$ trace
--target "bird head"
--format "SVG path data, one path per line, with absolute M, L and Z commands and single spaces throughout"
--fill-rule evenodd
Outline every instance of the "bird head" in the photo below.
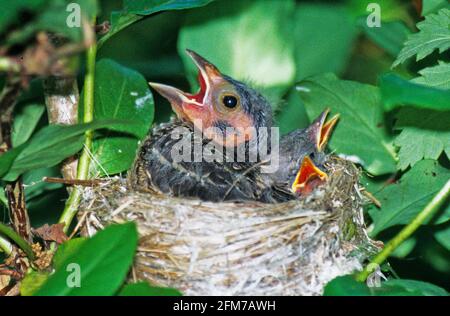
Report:
M 321 165 L 325 157 L 324 150 L 329 139 L 332 131 L 339 118 L 338 114 L 332 117 L 330 120 L 326 121 L 326 118 L 330 110 L 326 108 L 304 131 L 307 138 L 307 143 L 311 144 L 312 150 L 303 157 L 302 162 L 295 178 L 295 179 L 291 185 L 291 190 L 294 194 L 301 195 L 307 195 L 316 187 L 326 182 L 329 176 L 314 163 L 314 160 Z
M 247 141 L 253 140 L 258 136 L 256 130 L 260 127 L 271 127 L 271 108 L 268 102 L 257 92 L 244 84 L 221 73 L 217 67 L 198 54 L 190 50 L 186 50 L 187 54 L 191 57 L 198 69 L 199 91 L 193 95 L 167 85 L 156 83 L 150 83 L 151 87 L 168 100 L 179 119 L 192 123 L 195 127 L 203 132 L 204 136 L 224 146 L 228 147 L 241 145 Z

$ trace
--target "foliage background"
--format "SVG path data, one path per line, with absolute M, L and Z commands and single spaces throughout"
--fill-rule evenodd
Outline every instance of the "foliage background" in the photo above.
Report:
M 193 49 L 213 62 L 225 73 L 256 86 L 271 100 L 276 114 L 275 118 L 283 133 L 306 126 L 325 106 L 342 115 L 329 147 L 360 162 L 365 171 L 362 181 L 382 205 L 381 209 L 371 205 L 366 211 L 372 237 L 387 242 L 424 207 L 450 177 L 450 52 L 450 18 L 447 1 L 366 0 L 316 1 L 272 0 L 191 1 L 193 8 L 183 10 L 175 5 L 183 1 L 105 0 L 98 3 L 97 23 L 112 21 L 111 34 L 125 19 L 140 20 L 111 36 L 101 36 L 97 53 L 94 119 L 133 119 L 135 126 L 117 124 L 114 131 L 101 130 L 94 141 L 93 150 L 97 159 L 105 169 L 95 176 L 125 172 L 133 159 L 137 141 L 145 135 L 151 123 L 166 121 L 171 115 L 170 105 L 158 95 L 152 95 L 145 81 L 163 82 L 191 92 L 197 88 L 195 69 L 184 52 L 185 48 Z M 448 198 L 436 215 L 423 225 L 394 252 L 383 269 L 389 277 L 425 281 L 450 290 L 450 208 Z M 42 176 L 60 176 L 58 164 L 44 160 L 42 165 L 21 169 L 14 164 L 16 174 L 22 173 L 26 188 L 27 204 L 33 228 L 57 222 L 67 198 L 67 190 L 61 185 L 41 182 Z M 48 124 L 43 103 L 42 77 L 31 80 L 29 89 L 22 93 L 15 112 L 14 148 L 25 142 Z M 7 10 L 0 22 L 1 39 L 17 50 L 33 37 L 19 31 L 18 23 L 9 21 Z M 29 9 L 29 13 L 16 16 L 37 28 L 26 32 L 32 34 L 37 30 L 52 30 L 43 15 L 47 14 L 53 19 L 62 12 L 52 15 L 50 8 L 39 13 Z M 382 28 L 367 27 L 367 4 L 377 2 L 381 9 Z M 80 55 L 78 82 L 81 90 L 86 69 L 84 55 Z M 73 153 L 81 149 L 83 134 L 63 140 L 74 143 Z M 423 95 L 414 83 L 437 88 Z M 95 13 L 91 1 L 80 1 L 89 14 Z M 8 222 L 6 203 L 1 203 L 1 220 Z M 2 180 L 13 180 L 15 174 L 10 170 Z M 428 23 L 417 29 L 415 24 L 423 20 L 426 15 Z M 66 34 L 73 41 L 79 40 L 80 34 Z M 439 43 L 434 46 L 430 42 L 440 35 Z M 136 109 L 138 97 L 142 106 L 139 113 Z M 119 134 L 125 130 L 135 136 Z M 14 13 L 14 5 L 5 4 Z

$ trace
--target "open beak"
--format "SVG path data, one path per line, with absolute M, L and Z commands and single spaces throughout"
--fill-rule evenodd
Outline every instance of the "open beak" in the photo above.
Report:
M 306 195 L 313 191 L 318 186 L 326 182 L 328 178 L 327 174 L 317 167 L 309 156 L 305 156 L 294 181 L 291 186 L 291 190 L 294 194 L 301 195 Z M 331 133 L 339 118 L 339 115 L 333 116 L 330 120 L 326 121 L 327 116 L 330 111 L 327 107 L 319 116 L 308 128 L 308 133 L 311 140 L 315 145 L 317 152 L 323 152 L 330 137 Z
M 327 174 L 318 168 L 313 162 L 309 156 L 306 156 L 303 160 L 301 166 L 291 187 L 292 194 L 301 195 L 307 195 L 313 191 L 316 187 L 326 182 L 328 178 Z
M 211 63 L 192 50 L 186 49 L 186 53 L 191 57 L 197 67 L 199 71 L 198 75 L 198 79 L 200 86 L 200 93 L 204 92 L 203 93 L 202 97 L 206 96 L 209 94 L 211 87 L 217 79 L 221 80 L 223 77 L 219 70 Z
M 330 137 L 331 133 L 339 118 L 339 114 L 337 114 L 329 120 L 325 122 L 327 116 L 330 110 L 328 108 L 323 111 L 315 121 L 309 127 L 312 131 L 311 135 L 318 151 L 320 152 L 323 151 Z
M 183 114 L 182 105 L 187 99 L 187 98 L 183 91 L 180 90 L 176 88 L 166 85 L 157 83 L 149 82 L 149 85 L 154 89 L 162 96 L 168 100 L 172 106 L 172 107 L 175 112 L 179 117 L 183 117 Z
M 216 67 L 205 59 L 193 51 L 187 49 L 186 52 L 193 60 L 199 71 L 198 77 L 200 88 L 196 94 L 192 94 L 184 92 L 176 88 L 162 84 L 150 82 L 150 86 L 171 103 L 173 109 L 180 118 L 192 120 L 193 118 L 188 115 L 186 109 L 187 107 L 192 112 L 200 114 L 200 113 L 204 113 L 206 109 L 206 99 L 209 95 L 212 86 L 216 78 L 222 78 L 222 76 Z

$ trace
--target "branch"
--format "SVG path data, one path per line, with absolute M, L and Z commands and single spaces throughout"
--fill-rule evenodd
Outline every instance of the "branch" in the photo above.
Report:
M 43 81 L 45 100 L 48 115 L 49 123 L 54 124 L 72 125 L 77 123 L 78 119 L 78 115 L 79 93 L 77 81 L 75 76 L 63 77 L 51 76 Z M 70 157 L 63 162 L 61 169 L 62 174 L 65 179 L 72 179 L 76 178 L 77 166 L 78 160 L 74 157 Z
M 406 226 L 392 239 L 388 242 L 382 251 L 378 253 L 368 266 L 371 267 L 375 267 L 381 265 L 397 247 L 413 234 L 423 223 L 426 219 L 430 217 L 437 212 L 450 195 L 450 180 L 449 179 L 445 185 L 442 188 L 434 197 L 416 217 Z M 369 275 L 372 271 L 366 267 L 364 270 L 357 275 L 357 280 L 362 282 L 366 280 Z
M 32 243 L 32 238 L 30 221 L 26 207 L 25 200 L 25 194 L 23 186 L 21 176 L 19 179 L 12 183 L 9 183 L 6 187 L 5 192 L 7 196 L 11 223 L 14 229 L 23 239 L 29 243 Z
M 0 236 L 0 247 L 7 256 L 8 256 L 12 253 L 13 247 L 12 249 L 12 244 L 6 239 Z
M 86 73 L 84 83 L 84 112 L 83 123 L 87 123 L 93 121 L 94 105 L 94 91 L 95 69 L 95 63 L 97 48 L 95 43 L 90 46 L 87 52 Z M 78 210 L 82 195 L 82 191 L 80 187 L 74 187 L 70 195 L 60 219 L 59 218 L 59 223 L 64 223 L 64 232 L 67 233 L 71 223 Z M 93 135 L 92 131 L 87 131 L 85 134 L 85 139 L 84 148 L 78 163 L 77 177 L 76 178 L 80 180 L 85 180 L 89 178 L 89 174 L 90 158 L 89 153 L 92 146 L 92 141 Z
M 35 260 L 35 256 L 33 251 L 30 245 L 12 229 L 4 224 L 0 222 L 0 232 L 8 237 L 16 243 L 27 255 L 31 260 Z

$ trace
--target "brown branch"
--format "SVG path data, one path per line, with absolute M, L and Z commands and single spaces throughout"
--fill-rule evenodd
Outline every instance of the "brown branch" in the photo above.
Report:
M 109 180 L 95 179 L 82 180 L 78 179 L 66 179 L 50 177 L 43 177 L 42 181 L 50 183 L 59 183 L 67 185 L 77 185 L 89 187 L 93 186 L 97 186 L 104 182 L 105 182 Z
M 15 286 L 14 283 L 10 283 L 10 284 L 1 289 L 0 290 L 0 296 L 7 296 L 8 294 L 14 287 Z
M 109 32 L 111 27 L 111 25 L 109 21 L 104 21 L 104 22 L 95 26 L 95 30 L 96 34 L 101 35 L 103 35 Z
M 8 203 L 11 223 L 15 231 L 26 241 L 31 244 L 32 242 L 31 226 L 28 214 L 26 207 L 24 195 L 24 189 L 20 177 L 18 180 L 6 186 L 5 191 L 8 199 Z
M 22 277 L 22 275 L 18 272 L 14 270 L 5 269 L 1 269 L 3 270 L 0 270 L 0 275 L 6 275 L 11 277 L 17 280 L 20 280 Z
M 71 125 L 77 123 L 79 96 L 79 92 L 76 77 L 72 76 L 68 77 L 60 77 L 52 76 L 45 79 L 43 83 L 44 87 L 45 101 L 47 109 L 49 124 L 56 124 Z M 69 179 L 74 179 L 76 176 L 77 166 L 78 160 L 74 157 L 70 157 L 64 161 L 61 168 L 61 172 L 64 178 Z

